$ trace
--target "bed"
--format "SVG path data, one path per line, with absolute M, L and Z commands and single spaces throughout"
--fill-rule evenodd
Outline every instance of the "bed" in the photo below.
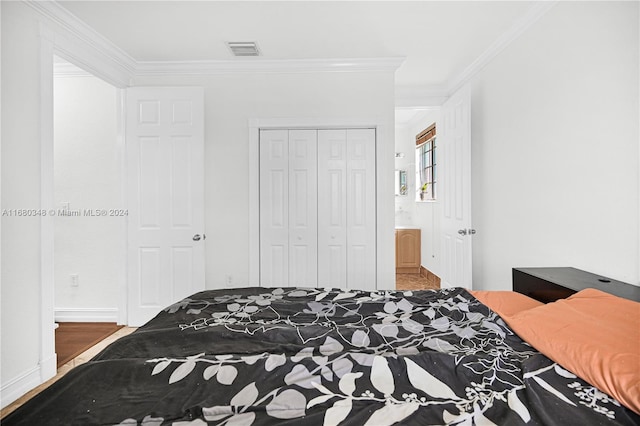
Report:
M 556 362 L 520 338 L 506 322 L 519 326 L 526 314 L 555 304 L 543 305 L 511 291 L 518 303 L 490 300 L 495 293 L 476 293 L 478 298 L 462 288 L 419 291 L 368 291 L 297 288 L 247 288 L 203 291 L 170 306 L 132 334 L 119 339 L 87 363 L 77 367 L 2 421 L 3 426 L 20 425 L 268 425 L 272 424 L 337 425 L 491 425 L 543 424 L 548 425 L 640 425 L 636 376 L 625 377 L 623 393 L 630 390 L 631 396 L 618 394 L 616 398 L 592 386 L 567 367 Z M 632 357 L 631 373 L 640 369 Z M 628 336 L 638 349 L 638 336 Z M 477 298 L 497 307 L 494 311 Z

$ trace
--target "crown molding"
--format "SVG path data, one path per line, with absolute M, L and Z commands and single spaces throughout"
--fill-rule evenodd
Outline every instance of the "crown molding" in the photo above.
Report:
M 389 57 L 387 58 L 350 58 L 328 59 L 292 59 L 270 60 L 250 58 L 240 58 L 236 60 L 204 61 L 145 61 L 137 62 L 135 73 L 136 77 L 172 75 L 203 75 L 241 73 L 292 73 L 325 72 L 395 71 L 404 61 L 405 57 Z
M 135 69 L 136 61 L 124 51 L 73 14 L 54 0 L 39 1 L 29 0 L 21 0 L 50 21 L 58 25 L 73 36 L 97 51 L 127 71 L 132 74 Z
M 454 93 L 474 77 L 499 54 L 558 3 L 558 0 L 542 0 L 535 3 L 506 31 L 502 34 L 480 55 L 460 73 L 443 85 L 430 87 L 410 86 L 396 86 L 395 103 L 396 108 L 408 108 L 421 109 L 440 106 Z
M 95 77 L 91 73 L 80 68 L 71 63 L 66 62 L 62 63 L 54 63 L 53 68 L 54 78 L 74 77 Z
M 405 57 L 367 58 L 299 59 L 268 60 L 256 58 L 239 58 L 235 60 L 207 61 L 137 61 L 123 50 L 74 15 L 54 0 L 39 1 L 29 0 L 21 0 L 43 16 L 104 57 L 111 65 L 115 65 L 120 73 L 130 79 L 137 77 L 186 75 L 207 75 L 241 73 L 294 73 L 317 72 L 348 72 L 395 71 L 403 64 Z M 441 105 L 448 97 L 472 78 L 510 44 L 559 2 L 555 0 L 537 2 L 520 18 L 487 49 L 458 75 L 448 81 L 446 85 L 428 88 L 420 87 L 396 87 L 396 107 L 431 107 Z M 58 52 L 66 59 L 71 59 L 63 52 Z
M 257 58 L 239 58 L 235 60 L 205 61 L 137 61 L 127 53 L 74 15 L 54 0 L 41 1 L 21 0 L 49 21 L 61 27 L 64 31 L 102 55 L 110 62 L 118 67 L 130 79 L 136 77 L 188 75 L 207 75 L 241 73 L 295 73 L 318 72 L 346 72 L 395 71 L 404 61 L 405 57 L 361 58 L 297 59 L 266 60 Z M 70 76 L 74 73 L 59 67 L 60 76 Z M 66 59 L 72 59 L 64 52 L 58 52 Z
M 529 8 L 525 14 L 515 21 L 513 25 L 499 37 L 477 58 L 459 74 L 449 81 L 447 85 L 449 95 L 454 93 L 476 75 L 500 53 L 558 3 L 558 0 L 542 1 L 538 1 Z

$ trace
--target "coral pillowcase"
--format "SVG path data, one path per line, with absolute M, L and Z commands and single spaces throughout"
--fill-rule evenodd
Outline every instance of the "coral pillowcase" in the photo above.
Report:
M 470 293 L 478 300 L 503 317 L 512 315 L 525 310 L 544 305 L 544 304 L 525 295 L 511 291 L 481 291 L 471 290 Z
M 640 414 L 640 303 L 621 298 L 593 289 L 585 289 L 565 299 L 514 314 L 503 318 L 519 336 L 545 355 L 599 389 L 613 397 L 636 413 Z

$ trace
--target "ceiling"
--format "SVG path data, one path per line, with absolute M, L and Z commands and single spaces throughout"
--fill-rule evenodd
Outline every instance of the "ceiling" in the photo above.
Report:
M 326 59 L 404 57 L 404 61 L 396 73 L 396 88 L 445 88 L 449 81 L 461 73 L 525 15 L 536 2 L 520 1 L 279 1 L 254 1 L 60 1 L 61 5 L 138 61 L 252 61 L 286 59 Z M 226 45 L 226 41 L 256 41 L 263 55 L 257 58 L 234 58 Z

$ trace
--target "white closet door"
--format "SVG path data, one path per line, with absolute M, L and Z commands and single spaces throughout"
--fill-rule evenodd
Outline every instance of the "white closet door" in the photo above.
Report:
M 346 197 L 347 283 L 349 288 L 376 290 L 376 237 L 375 230 L 376 226 L 375 191 L 376 186 L 375 165 L 375 129 L 348 129 L 346 134 L 347 148 L 346 176 L 347 180 Z
M 204 148 L 204 92 L 202 88 L 167 88 L 146 87 L 127 89 L 127 109 L 126 132 L 128 178 L 128 204 L 129 208 L 128 227 L 128 325 L 140 326 L 157 314 L 165 306 L 204 288 Z
M 376 266 L 375 153 L 375 129 L 343 129 L 336 130 L 261 130 L 260 135 L 260 277 L 262 286 L 295 286 L 376 289 Z
M 261 130 L 260 135 L 260 264 L 261 286 L 289 286 L 289 147 L 287 130 Z
M 289 285 L 294 286 L 317 287 L 317 160 L 317 130 L 290 130 L 289 135 Z
M 318 283 L 320 287 L 332 287 L 347 288 L 347 210 L 346 206 L 347 196 L 347 130 L 319 130 L 318 135 Z

